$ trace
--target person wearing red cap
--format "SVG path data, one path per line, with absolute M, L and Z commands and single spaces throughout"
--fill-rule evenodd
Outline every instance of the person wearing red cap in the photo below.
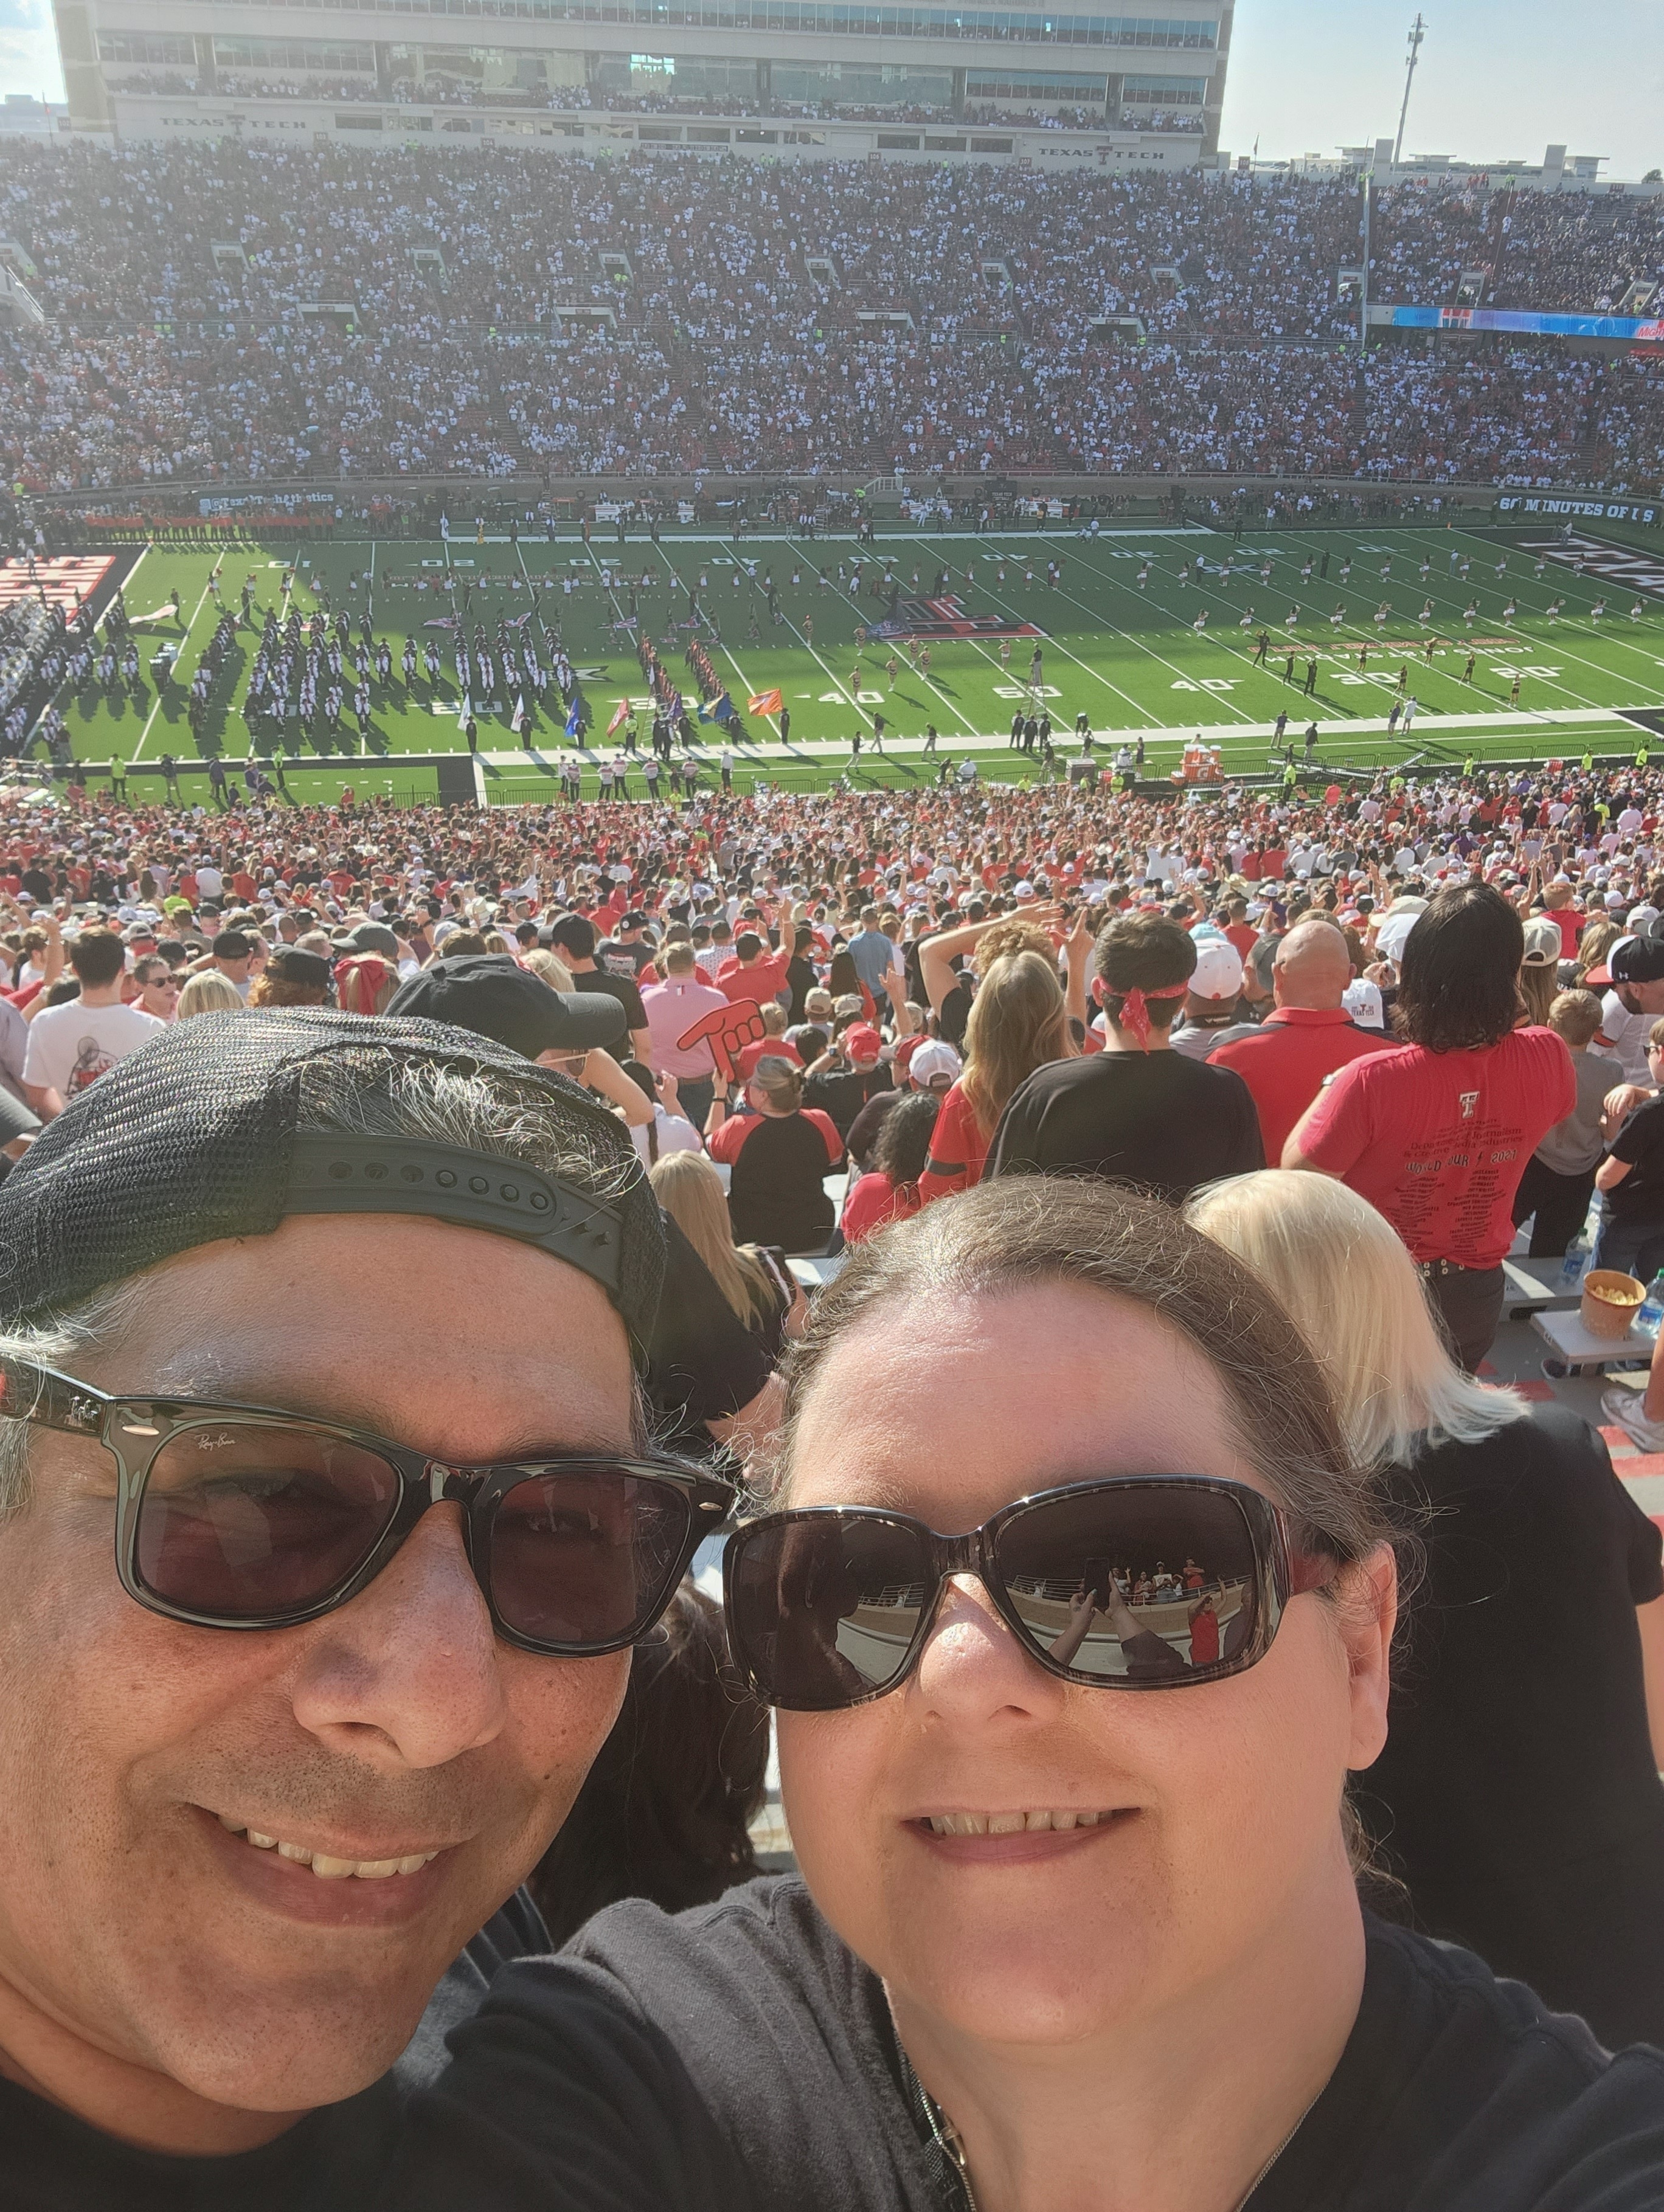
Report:
M 893 1088 L 893 1075 L 882 1059 L 882 1041 L 878 1030 L 867 1022 L 851 1023 L 841 1037 L 813 1063 L 807 1073 L 805 1103 L 826 1113 L 845 1142 L 857 1116 L 874 1095 Z

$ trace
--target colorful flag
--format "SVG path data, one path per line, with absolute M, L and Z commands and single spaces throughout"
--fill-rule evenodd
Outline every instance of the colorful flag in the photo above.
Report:
M 628 698 L 621 698 L 606 727 L 606 736 L 611 737 L 630 716 L 631 706 Z
M 724 690 L 708 707 L 702 704 L 698 710 L 698 719 L 701 721 L 727 722 L 734 717 L 734 710 L 728 692 Z
M 783 705 L 782 691 L 778 687 L 748 697 L 747 712 L 753 714 L 774 715 L 781 712 Z

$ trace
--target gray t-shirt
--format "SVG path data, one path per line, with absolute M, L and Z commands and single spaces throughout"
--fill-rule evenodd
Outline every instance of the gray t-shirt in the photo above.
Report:
M 1250 1021 L 1237 1021 L 1218 1026 L 1184 1021 L 1173 1030 L 1171 1039 L 1173 1050 L 1197 1060 L 1205 1060 L 1210 1054 L 1222 1045 L 1258 1034 L 1259 1024 Z
M 1611 1059 L 1598 1057 L 1586 1050 L 1571 1054 L 1577 1087 L 1576 1103 L 1572 1112 L 1549 1131 L 1537 1147 L 1535 1158 L 1556 1174 L 1570 1176 L 1588 1174 L 1598 1164 L 1605 1146 L 1600 1126 L 1604 1096 L 1622 1079 L 1620 1071 Z

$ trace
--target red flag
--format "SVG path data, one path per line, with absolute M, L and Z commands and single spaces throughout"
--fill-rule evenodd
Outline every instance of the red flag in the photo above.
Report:
M 631 713 L 631 704 L 627 698 L 620 699 L 614 713 L 606 727 L 606 735 L 611 737 L 629 717 Z

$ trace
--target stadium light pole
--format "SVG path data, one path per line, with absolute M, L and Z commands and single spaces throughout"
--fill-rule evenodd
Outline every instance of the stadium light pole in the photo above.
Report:
M 1401 158 L 1410 95 L 1420 47 L 1426 33 L 1423 15 L 1418 12 L 1409 33 L 1405 83 L 1399 126 L 1393 153 L 1393 167 L 1398 167 Z
M 1367 353 L 1370 244 L 1370 222 L 1373 171 L 1372 158 L 1366 162 L 1362 173 L 1362 258 L 1359 331 L 1361 359 Z

